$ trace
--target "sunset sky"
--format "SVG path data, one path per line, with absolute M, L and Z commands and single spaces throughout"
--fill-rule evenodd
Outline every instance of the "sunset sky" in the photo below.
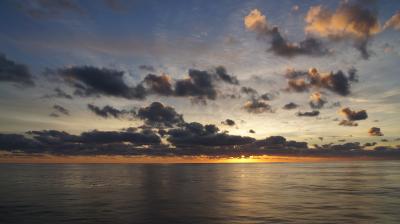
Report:
M 400 49 L 400 1 L 387 0 L 373 1 L 286 1 L 132 1 L 114 0 L 92 1 L 45 0 L 19 1 L 6 0 L 0 2 L 0 147 L 3 162 L 14 155 L 73 155 L 80 156 L 113 155 L 167 156 L 174 155 L 230 157 L 258 155 L 336 156 L 358 155 L 400 157 L 400 79 L 399 75 Z

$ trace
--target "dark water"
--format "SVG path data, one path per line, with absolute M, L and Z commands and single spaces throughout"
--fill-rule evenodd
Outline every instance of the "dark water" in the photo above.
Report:
M 0 165 L 0 223 L 188 223 L 400 223 L 400 163 L 386 161 L 363 162 L 313 163 L 249 164 L 214 164 L 198 165 L 192 164 L 162 165 Z

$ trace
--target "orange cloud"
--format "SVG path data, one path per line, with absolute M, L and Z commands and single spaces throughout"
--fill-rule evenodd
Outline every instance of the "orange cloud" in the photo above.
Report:
M 396 12 L 386 23 L 385 22 L 384 29 L 390 28 L 394 28 L 392 29 L 399 30 L 400 32 L 400 11 Z
M 305 19 L 306 23 L 305 32 L 316 34 L 323 37 L 338 38 L 346 37 L 361 38 L 365 38 L 369 36 L 377 34 L 381 31 L 381 27 L 376 16 L 372 12 L 357 5 L 351 5 L 344 3 L 337 10 L 333 12 L 325 8 L 320 5 L 311 7 L 307 13 Z
M 247 29 L 252 31 L 261 32 L 266 32 L 269 30 L 266 16 L 261 13 L 258 9 L 253 9 L 244 19 L 244 24 Z

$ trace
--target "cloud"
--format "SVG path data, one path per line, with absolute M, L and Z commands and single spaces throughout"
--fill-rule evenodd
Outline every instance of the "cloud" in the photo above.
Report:
M 255 141 L 255 139 L 248 137 L 232 135 L 229 135 L 225 133 L 217 133 L 218 129 L 214 128 L 210 131 L 211 127 L 216 127 L 212 125 L 208 128 L 199 123 L 194 122 L 192 123 L 186 123 L 184 127 L 175 129 L 170 129 L 168 132 L 168 141 L 177 146 L 219 146 L 240 145 L 247 144 Z
M 368 59 L 370 55 L 367 49 L 368 41 L 371 36 L 378 34 L 381 30 L 376 11 L 374 10 L 372 5 L 365 1 L 342 1 L 339 6 L 334 12 L 320 5 L 311 7 L 305 17 L 305 21 L 307 24 L 304 32 L 314 34 L 334 40 L 352 39 L 355 43 L 355 47 L 360 51 L 361 55 L 364 59 Z
M 116 70 L 104 68 L 99 68 L 91 66 L 74 66 L 72 67 L 58 69 L 55 73 L 59 75 L 65 83 L 75 89 L 74 94 L 84 97 L 93 96 L 105 95 L 107 96 L 120 97 L 128 99 L 144 99 L 146 95 L 144 87 L 140 85 L 133 87 L 127 85 L 123 78 L 125 72 Z
M 256 133 L 252 128 L 251 130 L 250 128 L 249 133 L 253 134 Z
M 297 116 L 302 117 L 302 116 L 309 117 L 314 117 L 319 115 L 320 113 L 319 111 L 315 110 L 314 111 L 306 112 L 299 112 L 298 111 Z
M 305 77 L 307 77 L 308 73 L 308 71 L 301 70 L 297 70 L 293 68 L 290 68 L 286 69 L 286 71 L 284 75 L 285 78 L 290 79 L 295 79 Z
M 69 94 L 67 93 L 63 90 L 57 87 L 55 88 L 54 89 L 54 93 L 52 94 L 47 94 L 42 97 L 44 98 L 62 98 L 71 100 L 74 98 Z
M 289 79 L 288 81 L 288 85 L 287 89 L 288 91 L 301 92 L 305 92 L 309 90 L 309 87 L 310 85 L 306 83 L 307 82 L 303 79 Z
M 357 123 L 353 121 L 345 120 L 341 120 L 343 121 L 339 122 L 339 125 L 344 126 L 348 126 L 353 127 L 358 126 L 358 123 Z
M 159 76 L 152 74 L 148 74 L 144 79 L 143 83 L 144 82 L 147 88 L 150 93 L 154 93 L 165 96 L 169 96 L 173 94 L 174 93 L 172 88 L 171 79 L 168 75 L 162 74 L 164 75 Z
M 397 11 L 389 20 L 385 22 L 384 29 L 387 29 L 391 28 L 396 30 L 400 30 L 400 11 Z
M 366 111 L 365 110 L 355 111 L 351 110 L 350 108 L 346 107 L 347 108 L 342 108 L 340 111 L 341 114 L 345 116 L 349 121 L 364 120 L 368 118 L 368 115 Z
M 323 99 L 322 100 L 322 96 L 319 92 L 315 92 L 311 94 L 309 104 L 312 109 L 319 109 L 323 107 L 327 101 Z
M 215 125 L 203 125 L 195 122 L 186 124 L 179 128 L 174 128 L 169 130 L 163 134 L 174 147 L 163 145 L 159 136 L 150 129 L 144 129 L 140 131 L 136 128 L 128 128 L 123 131 L 95 131 L 84 132 L 78 135 L 73 135 L 63 131 L 52 130 L 34 131 L 27 132 L 27 136 L 18 134 L 0 134 L 0 150 L 12 153 L 19 154 L 43 155 L 43 154 L 72 156 L 77 155 L 111 155 L 144 156 L 204 156 L 222 158 L 269 155 L 313 157 L 363 157 L 400 159 L 400 148 L 379 146 L 370 151 L 363 148 L 373 146 L 377 143 L 369 143 L 362 145 L 358 142 L 351 142 L 340 144 L 315 145 L 314 148 L 309 148 L 307 142 L 300 142 L 288 140 L 282 136 L 272 136 L 258 141 L 250 137 L 222 134 Z
M 150 72 L 154 72 L 155 70 L 155 68 L 153 66 L 149 65 L 140 65 L 139 68 L 141 70 Z
M 230 126 L 234 126 L 235 125 L 235 121 L 230 119 L 226 119 L 226 120 L 221 122 L 222 124 Z
M 383 136 L 383 133 L 382 133 L 380 128 L 376 127 L 371 127 L 368 132 L 369 135 L 372 136 Z
M 70 115 L 69 110 L 57 104 L 52 106 L 54 107 L 53 108 L 57 113 L 62 114 L 68 116 Z
M 223 81 L 224 82 L 234 85 L 239 85 L 239 83 L 238 79 L 234 76 L 228 74 L 225 67 L 221 66 L 219 66 L 215 68 L 215 72 L 219 79 Z
M 73 66 L 54 70 L 48 69 L 45 73 L 48 79 L 54 82 L 58 81 L 62 81 L 75 90 L 74 95 L 85 97 L 92 97 L 108 96 L 132 99 L 142 100 L 151 95 L 182 97 L 188 97 L 199 102 L 204 102 L 206 105 L 206 99 L 212 100 L 216 100 L 220 88 L 219 84 L 224 83 L 232 85 L 239 85 L 239 82 L 235 76 L 229 75 L 222 65 L 206 71 L 194 69 L 189 69 L 188 74 L 188 78 L 173 80 L 166 74 L 159 75 L 151 74 L 146 75 L 143 80 L 136 85 L 128 85 L 124 79 L 124 72 L 112 69 L 104 68 L 99 68 L 91 66 Z
M 140 119 L 144 120 L 147 125 L 159 127 L 172 127 L 175 125 L 180 125 L 184 124 L 183 115 L 177 113 L 174 108 L 173 108 L 169 106 L 164 106 L 162 103 L 158 102 L 154 102 L 149 105 L 150 106 L 140 108 L 137 113 L 137 115 Z
M 261 37 L 267 38 L 270 42 L 270 50 L 277 55 L 285 57 L 292 57 L 300 55 L 310 55 L 315 56 L 326 55 L 330 52 L 323 46 L 322 42 L 314 38 L 309 37 L 304 40 L 297 43 L 291 43 L 286 40 L 281 34 L 278 27 L 271 27 L 268 23 L 266 16 L 261 13 L 258 9 L 253 9 L 248 15 L 244 17 L 244 23 L 245 27 L 249 30 L 257 33 Z
M 236 85 L 238 84 L 236 77 L 227 74 L 225 67 L 220 66 L 211 71 L 212 72 L 207 71 L 203 71 L 195 69 L 189 69 L 189 78 L 185 79 L 177 80 L 175 83 L 175 96 L 186 96 L 204 98 L 215 100 L 217 96 L 217 91 L 215 85 L 218 82 L 223 82 Z
M 289 103 L 284 105 L 282 109 L 289 110 L 295 109 L 298 108 L 298 105 L 292 102 Z
M 31 87 L 35 85 L 33 79 L 33 77 L 26 65 L 20 64 L 9 59 L 4 55 L 0 53 L 0 82 L 8 82 L 16 84 L 17 86 L 26 87 Z
M 247 101 L 244 105 L 243 108 L 243 109 L 250 113 L 258 114 L 266 112 L 272 112 L 272 110 L 271 106 L 263 101 L 255 99 Z
M 131 110 L 130 111 L 126 110 L 120 110 L 108 105 L 107 105 L 102 108 L 99 107 L 91 104 L 87 104 L 88 109 L 98 116 L 105 118 L 109 118 L 111 117 L 120 119 L 121 118 L 125 116 L 135 116 L 135 111 Z
M 245 27 L 249 30 L 254 31 L 258 33 L 268 33 L 270 28 L 269 27 L 266 16 L 261 13 L 258 9 L 253 9 L 246 17 L 245 15 L 244 21 Z
M 317 89 L 323 88 L 331 91 L 342 96 L 346 96 L 350 94 L 351 82 L 358 82 L 357 71 L 355 68 L 350 69 L 347 77 L 340 69 L 336 72 L 331 72 L 322 74 L 315 68 L 310 68 L 308 72 L 306 77 L 298 78 L 291 78 L 290 79 L 291 75 L 287 76 L 288 77 L 288 87 L 285 89 L 288 91 L 300 92 L 304 92 L 308 91 L 312 88 Z M 294 73 L 302 74 L 301 76 L 304 76 L 301 71 L 294 72 L 290 72 L 289 74 Z M 299 75 L 295 75 L 293 76 L 299 77 Z

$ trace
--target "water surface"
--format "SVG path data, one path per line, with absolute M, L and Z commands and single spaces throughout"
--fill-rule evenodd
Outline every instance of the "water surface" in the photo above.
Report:
M 171 164 L 167 165 L 115 164 L 58 165 L 4 164 L 0 165 L 0 223 L 247 223 L 400 223 L 400 163 L 387 161 L 360 161 L 356 162 L 316 163 L 233 164 Z

